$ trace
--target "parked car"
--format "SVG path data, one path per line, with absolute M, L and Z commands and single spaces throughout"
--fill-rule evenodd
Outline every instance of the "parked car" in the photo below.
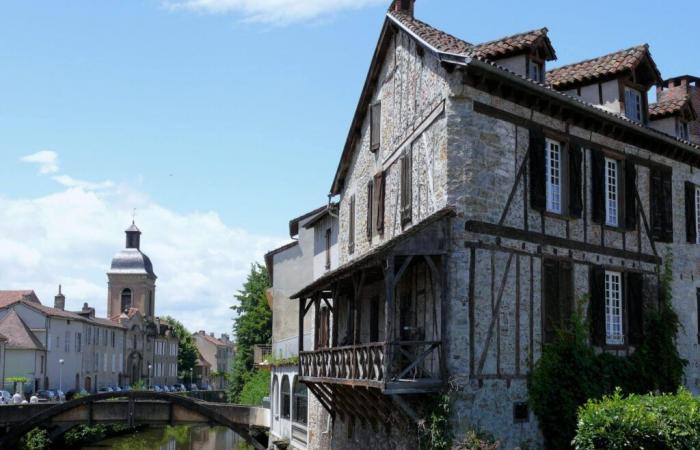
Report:
M 128 385 L 124 385 L 126 386 L 121 387 L 121 391 L 126 392 L 131 391 L 131 387 Z
M 120 392 L 123 390 L 118 386 L 114 386 L 110 388 L 114 391 L 112 392 Z
M 167 393 L 171 392 L 170 388 L 168 387 L 170 386 L 164 385 L 163 384 L 162 388 L 164 392 L 169 392 Z
M 10 404 L 12 401 L 12 396 L 9 392 L 9 391 L 4 390 L 0 390 L 0 401 L 4 404 Z
M 65 393 L 64 392 L 60 390 L 55 390 L 57 391 L 54 391 L 56 395 L 56 400 L 59 401 L 65 401 L 66 399 Z
M 153 385 L 152 388 L 153 391 L 158 392 L 163 392 L 163 390 L 161 386 L 159 385 Z
M 182 392 L 186 392 L 187 390 L 186 386 L 183 384 L 176 384 L 178 385 L 174 385 L 178 388 L 178 391 Z
M 102 393 L 113 392 L 112 388 L 107 386 L 99 388 L 97 392 L 100 393 Z
M 52 402 L 57 400 L 57 396 L 55 392 L 51 390 L 42 390 L 35 393 L 38 398 L 40 402 Z

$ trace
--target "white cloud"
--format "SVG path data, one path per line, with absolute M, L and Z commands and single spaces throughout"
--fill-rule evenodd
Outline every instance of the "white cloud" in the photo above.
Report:
M 160 205 L 143 193 L 122 185 L 102 183 L 89 183 L 103 187 L 95 191 L 82 183 L 66 183 L 60 192 L 36 198 L 8 198 L 0 196 L 0 289 L 34 289 L 44 304 L 52 305 L 58 284 L 62 284 L 69 309 L 78 311 L 87 300 L 103 318 L 106 314 L 107 292 L 107 271 L 113 256 L 124 247 L 124 229 L 129 225 L 133 208 L 137 209 L 136 223 L 142 231 L 141 248 L 151 259 L 158 276 L 156 294 L 156 313 L 161 316 L 170 315 L 180 320 L 192 331 L 203 329 L 216 332 L 231 332 L 233 313 L 229 308 L 233 303 L 233 296 L 242 285 L 253 261 L 261 261 L 266 251 L 285 241 L 283 237 L 264 236 L 226 225 L 215 212 L 177 212 Z
M 97 190 L 106 189 L 114 187 L 114 183 L 110 181 L 96 182 L 92 182 L 76 179 L 70 176 L 66 175 L 57 175 L 52 177 L 53 180 L 64 186 L 71 188 L 78 187 L 87 190 Z
M 388 5 L 390 0 L 163 0 L 164 5 L 169 9 L 178 10 L 178 9 L 217 14 L 224 14 L 229 13 L 242 15 L 246 21 L 273 24 L 286 24 L 312 20 L 345 10 L 357 9 L 377 5 Z
M 56 173 L 59 169 L 58 160 L 58 156 L 56 152 L 48 150 L 44 150 L 22 157 L 20 161 L 31 163 L 38 164 L 39 168 L 39 173 L 44 174 Z

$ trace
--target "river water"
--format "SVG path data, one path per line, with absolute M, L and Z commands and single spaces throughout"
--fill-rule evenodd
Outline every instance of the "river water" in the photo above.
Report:
M 127 435 L 111 438 L 82 447 L 83 450 L 101 450 L 106 449 L 129 450 L 244 450 L 251 448 L 245 445 L 244 440 L 228 428 L 220 427 L 196 426 L 177 426 L 161 428 L 149 428 Z

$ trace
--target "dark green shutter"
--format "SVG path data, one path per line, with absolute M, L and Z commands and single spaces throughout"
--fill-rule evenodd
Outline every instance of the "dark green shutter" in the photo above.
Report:
M 673 201 L 672 186 L 672 172 L 669 170 L 664 173 L 663 182 L 663 191 L 664 211 L 665 215 L 664 220 L 664 242 L 673 242 L 673 210 L 672 205 Z
M 591 197 L 592 217 L 593 223 L 603 224 L 605 216 L 605 203 L 604 199 L 605 191 L 604 162 L 604 155 L 598 150 L 591 150 Z
M 685 210 L 686 228 L 687 242 L 692 243 L 696 243 L 697 241 L 696 206 L 695 195 L 696 187 L 693 183 L 685 182 Z
M 628 342 L 630 345 L 637 346 L 641 344 L 643 340 L 644 305 L 643 296 L 643 276 L 639 273 L 627 273 L 623 287 L 626 293 L 628 336 Z
M 545 150 L 545 138 L 543 132 L 539 129 L 530 129 L 529 160 L 529 171 L 530 193 L 531 207 L 536 210 L 543 211 L 546 209 L 546 183 Z
M 582 151 L 580 146 L 576 143 L 572 143 L 569 150 L 569 215 L 573 217 L 580 218 L 582 213 L 583 206 L 582 195 Z
M 561 322 L 561 314 L 558 302 L 559 292 L 559 272 L 556 260 L 544 260 L 543 264 L 544 296 L 544 312 L 543 335 L 544 343 L 549 343 L 553 341 L 556 336 L 556 332 Z
M 594 346 L 604 346 L 606 341 L 605 304 L 605 271 L 603 267 L 599 266 L 591 267 L 590 284 L 590 299 L 589 310 L 591 333 L 591 340 Z
M 625 203 L 624 201 L 625 208 L 624 212 L 625 216 L 625 226 L 627 230 L 632 230 L 636 229 L 638 216 L 636 192 L 636 166 L 631 160 L 625 160 L 624 166 L 625 198 Z

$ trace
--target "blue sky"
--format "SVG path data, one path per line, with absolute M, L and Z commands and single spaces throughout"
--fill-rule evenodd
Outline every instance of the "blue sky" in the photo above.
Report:
M 0 288 L 25 287 L 38 289 L 44 303 L 50 303 L 54 284 L 68 279 L 69 307 L 79 307 L 86 299 L 100 308 L 105 302 L 105 272 L 110 256 L 122 246 L 122 233 L 134 207 L 144 232 L 144 246 L 163 273 L 159 281 L 161 312 L 178 314 L 195 298 L 216 306 L 222 317 L 213 322 L 190 316 L 185 321 L 191 328 L 207 326 L 220 333 L 231 326 L 226 308 L 242 280 L 249 262 L 286 239 L 288 219 L 324 203 L 383 19 L 388 0 L 159 0 L 46 2 L 10 0 L 0 6 L 0 181 L 0 207 L 4 207 L 5 240 L 0 234 Z M 417 17 L 468 41 L 479 42 L 547 25 L 561 65 L 647 42 L 663 75 L 700 74 L 700 59 L 692 43 L 697 37 L 696 2 L 680 1 L 667 5 L 648 2 L 472 2 L 452 0 L 417 0 Z M 39 151 L 52 152 L 47 166 L 21 160 Z M 190 284 L 176 280 L 184 269 L 194 273 Z M 214 263 L 236 270 L 212 269 Z

